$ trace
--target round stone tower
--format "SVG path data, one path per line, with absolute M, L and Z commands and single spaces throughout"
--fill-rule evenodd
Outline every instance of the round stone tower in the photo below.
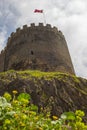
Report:
M 64 36 L 61 31 L 57 31 L 59 30 L 55 27 L 51 27 L 50 23 L 45 26 L 41 23 L 37 26 L 33 23 L 28 27 L 27 25 L 24 25 L 22 29 L 18 28 L 15 33 L 11 33 L 11 35 L 8 39 L 7 45 L 4 51 L 4 57 L 3 70 L 15 69 L 16 70 L 22 70 L 29 69 L 47 71 L 57 71 L 64 72 L 68 73 L 75 74 L 74 71 L 70 56 Z

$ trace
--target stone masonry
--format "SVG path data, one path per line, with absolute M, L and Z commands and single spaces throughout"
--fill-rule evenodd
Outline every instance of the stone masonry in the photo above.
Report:
M 73 66 L 71 60 L 67 45 L 65 38 L 61 31 L 60 31 L 55 27 L 51 27 L 50 23 L 45 26 L 41 22 L 37 27 L 33 22 L 29 27 L 26 25 L 24 25 L 22 29 L 18 28 L 17 30 L 16 28 L 16 32 L 12 32 L 10 37 L 8 39 L 7 44 L 4 50 L 1 52 L 0 57 L 0 71 L 5 71 L 10 69 L 21 70 L 30 69 L 34 70 L 49 71 L 57 71 L 64 72 L 72 74 L 75 74 Z

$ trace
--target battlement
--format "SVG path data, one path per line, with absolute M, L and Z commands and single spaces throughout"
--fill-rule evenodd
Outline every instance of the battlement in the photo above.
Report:
M 36 27 L 35 23 L 31 23 L 30 26 L 24 25 L 23 24 L 23 28 L 18 28 L 17 27 L 16 32 L 13 33 L 12 31 L 11 36 L 14 36 L 14 34 L 18 33 L 24 30 L 28 30 L 37 29 L 41 28 L 39 29 L 45 29 L 46 30 L 50 29 L 50 32 L 52 30 L 53 31 L 57 31 L 59 30 L 55 27 L 53 27 L 49 24 L 45 24 L 47 25 L 45 27 L 43 23 L 39 23 L 38 27 L 37 25 Z
M 8 41 L 7 44 L 8 46 L 11 41 L 12 40 L 16 38 L 20 35 L 23 34 L 24 36 L 26 32 L 27 35 L 30 31 L 31 34 L 31 31 L 37 30 L 40 31 L 38 30 L 52 31 L 55 33 L 58 33 L 56 34 L 62 35 L 62 33 L 60 34 L 60 30 L 59 32 L 58 29 L 56 27 L 52 27 L 50 24 L 46 24 L 45 27 L 43 23 L 39 23 L 38 27 L 37 25 L 36 27 L 35 23 L 31 23 L 30 26 L 24 25 L 23 24 L 23 28 L 18 28 L 17 27 L 16 32 L 12 32 L 9 38 L 8 37 Z
M 38 27 L 37 25 L 36 27 L 35 23 L 31 23 L 30 26 L 24 25 L 23 24 L 23 28 L 17 28 L 15 34 L 20 32 L 24 30 L 28 30 L 37 29 L 41 28 L 40 29 L 50 30 L 51 32 L 51 30 L 55 32 L 57 31 L 58 33 L 58 29 L 56 27 L 52 27 L 50 24 L 46 24 L 45 27 L 43 23 L 39 23 Z M 10 33 L 13 34 L 15 33 Z M 11 36 L 13 36 L 12 34 Z

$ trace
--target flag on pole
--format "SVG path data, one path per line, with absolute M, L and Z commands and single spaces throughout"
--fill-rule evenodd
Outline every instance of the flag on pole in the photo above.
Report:
M 42 13 L 43 15 L 43 17 L 45 25 L 46 25 L 46 21 L 44 11 L 42 10 L 36 9 L 35 8 L 34 13 Z
M 43 10 L 40 10 L 36 9 L 35 8 L 34 13 L 43 13 Z

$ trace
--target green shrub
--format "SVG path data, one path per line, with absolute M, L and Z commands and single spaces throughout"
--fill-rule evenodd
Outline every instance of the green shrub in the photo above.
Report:
M 14 90 L 13 93 L 13 100 L 12 97 L 9 93 L 6 92 L 3 97 L 0 97 L 0 130 L 68 130 L 68 127 L 71 127 L 72 129 L 73 130 L 87 130 L 87 126 L 82 121 L 82 117 L 84 116 L 84 112 L 79 110 L 78 109 L 75 113 L 71 112 L 66 112 L 62 114 L 60 118 L 56 117 L 58 116 L 53 115 L 53 119 L 50 118 L 50 114 L 49 112 L 44 114 L 44 111 L 40 113 L 38 113 L 38 107 L 30 103 L 30 99 L 31 99 L 30 95 L 26 93 L 22 93 L 18 95 L 16 90 Z M 17 95 L 19 96 L 16 96 Z

